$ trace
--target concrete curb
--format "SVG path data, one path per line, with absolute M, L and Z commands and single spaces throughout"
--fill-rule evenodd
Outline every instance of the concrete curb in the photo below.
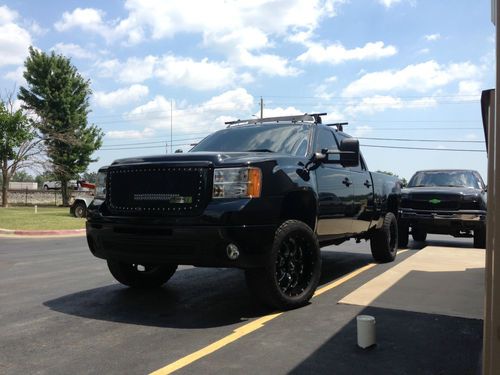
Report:
M 0 235 L 21 236 L 57 236 L 80 235 L 84 235 L 86 230 L 84 229 L 60 230 L 14 230 L 4 229 L 0 228 Z

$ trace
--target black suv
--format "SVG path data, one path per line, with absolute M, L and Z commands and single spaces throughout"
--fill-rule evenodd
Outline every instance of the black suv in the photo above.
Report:
M 479 173 L 473 170 L 425 170 L 416 172 L 410 180 L 406 189 L 402 189 L 399 228 L 399 244 L 403 247 L 407 246 L 410 227 L 412 236 L 415 241 L 425 241 L 427 233 L 448 234 L 457 237 L 474 237 L 474 247 L 485 248 L 486 234 L 486 187 Z
M 237 121 L 207 137 L 187 153 L 123 159 L 115 161 L 98 180 L 106 179 L 106 187 L 98 186 L 99 193 L 88 209 L 87 238 L 91 252 L 96 256 L 107 260 L 110 271 L 119 282 L 132 287 L 154 287 L 164 284 L 174 273 L 179 264 L 212 267 L 237 267 L 245 270 L 248 286 L 266 303 L 274 308 L 287 309 L 303 305 L 311 298 L 319 282 L 321 267 L 320 247 L 340 243 L 349 239 L 370 239 L 372 254 L 377 261 L 386 262 L 395 259 L 397 248 L 397 216 L 400 188 L 397 178 L 369 172 L 359 150 L 359 142 L 341 131 L 342 125 L 330 126 L 321 124 L 321 116 L 316 114 Z

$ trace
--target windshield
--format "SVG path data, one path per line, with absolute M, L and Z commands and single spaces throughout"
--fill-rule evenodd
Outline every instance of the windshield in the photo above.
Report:
M 411 179 L 407 187 L 428 187 L 435 186 L 458 187 L 468 187 L 477 189 L 481 189 L 482 187 L 477 177 L 470 171 L 427 171 L 416 173 Z
M 312 125 L 304 125 L 288 124 L 284 125 L 278 124 L 266 125 L 258 124 L 260 125 L 238 126 L 225 129 L 208 136 L 192 149 L 191 152 L 208 151 L 243 152 L 251 151 L 260 152 L 271 152 L 289 154 L 299 156 L 304 156 L 307 154 L 310 137 L 312 129 Z

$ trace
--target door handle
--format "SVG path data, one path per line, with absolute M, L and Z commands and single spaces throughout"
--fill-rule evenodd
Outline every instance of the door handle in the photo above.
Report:
M 348 187 L 353 183 L 346 177 L 342 182 L 342 183 Z
M 364 186 L 367 186 L 365 187 L 370 188 L 372 186 L 368 180 L 366 180 L 364 184 Z

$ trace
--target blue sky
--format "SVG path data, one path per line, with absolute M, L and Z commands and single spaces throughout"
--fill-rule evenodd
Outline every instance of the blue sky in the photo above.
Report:
M 224 126 L 224 121 L 250 117 L 259 112 L 259 98 L 264 99 L 264 116 L 310 112 L 328 112 L 328 121 L 349 121 L 347 132 L 360 138 L 363 152 L 370 168 L 392 171 L 408 179 L 416 170 L 434 168 L 473 168 L 486 175 L 486 152 L 444 151 L 448 149 L 484 150 L 479 100 L 481 90 L 494 87 L 494 28 L 490 21 L 490 1 L 370 0 L 326 0 L 152 1 L 129 0 L 125 1 L 0 1 L 0 88 L 4 91 L 26 83 L 22 79 L 23 64 L 29 44 L 45 51 L 54 50 L 71 58 L 81 73 L 92 81 L 91 120 L 106 132 L 103 148 L 95 154 L 100 160 L 89 167 L 90 171 L 121 157 L 167 152 L 165 144 L 170 142 L 171 109 L 173 129 L 173 149 L 189 150 L 189 145 L 209 133 Z M 437 151 L 412 150 L 407 147 L 431 147 Z

